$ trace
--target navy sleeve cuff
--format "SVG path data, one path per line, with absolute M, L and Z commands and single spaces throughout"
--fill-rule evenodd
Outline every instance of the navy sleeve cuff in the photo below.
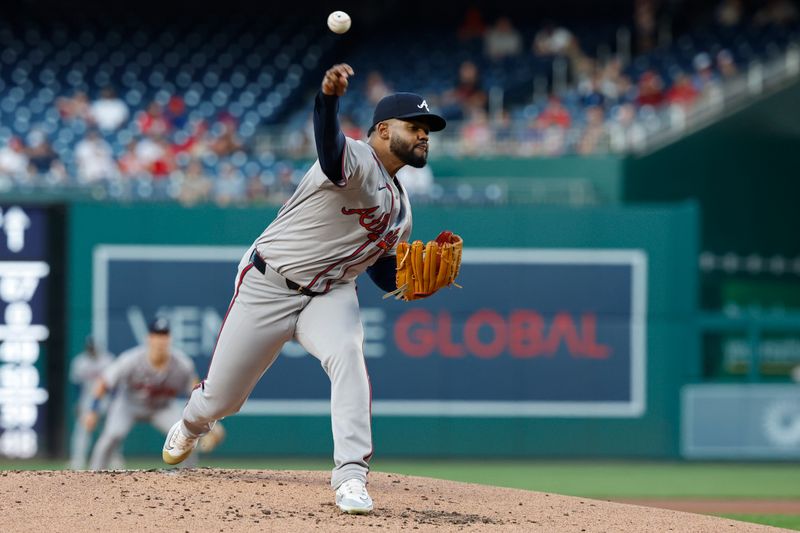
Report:
M 367 273 L 375 284 L 385 292 L 391 292 L 396 290 L 396 256 L 387 256 L 380 259 L 373 265 L 367 269 Z
M 316 97 L 313 117 L 316 149 L 322 170 L 331 181 L 338 185 L 342 185 L 346 178 L 343 169 L 343 159 L 346 140 L 338 122 L 338 107 L 339 97 L 334 95 L 325 95 L 320 91 Z

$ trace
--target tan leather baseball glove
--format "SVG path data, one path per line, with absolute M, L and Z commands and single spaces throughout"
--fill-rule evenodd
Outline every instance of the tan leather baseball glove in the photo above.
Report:
M 396 248 L 397 258 L 396 284 L 398 289 L 384 297 L 394 296 L 398 299 L 409 301 L 426 297 L 431 295 L 443 287 L 454 285 L 460 288 L 455 282 L 460 269 L 463 246 L 463 238 L 449 231 L 443 231 L 437 238 L 424 244 L 418 240 L 410 244 L 406 242 L 399 243 Z

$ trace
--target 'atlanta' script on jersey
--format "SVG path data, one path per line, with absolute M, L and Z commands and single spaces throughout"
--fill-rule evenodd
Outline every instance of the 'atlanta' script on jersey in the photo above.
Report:
M 345 215 L 359 215 L 359 224 L 369 232 L 368 237 L 370 241 L 376 241 L 381 237 L 388 227 L 390 222 L 391 217 L 389 213 L 382 213 L 375 214 L 379 206 L 364 208 L 352 208 L 342 207 L 341 212 Z M 394 229 L 386 234 L 377 245 L 384 249 L 391 249 L 396 243 L 398 239 L 399 229 Z

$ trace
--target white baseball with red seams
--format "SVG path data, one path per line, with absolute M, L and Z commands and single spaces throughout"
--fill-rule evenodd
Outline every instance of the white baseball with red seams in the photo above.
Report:
M 342 34 L 347 32 L 351 26 L 351 19 L 349 15 L 342 11 L 334 11 L 329 16 L 327 20 L 327 24 L 330 30 L 337 34 Z
M 335 488 L 351 478 L 366 481 L 372 449 L 370 418 L 370 385 L 363 354 L 363 332 L 355 286 L 355 278 L 384 255 L 393 255 L 397 243 L 410 237 L 412 224 L 409 200 L 399 181 L 391 177 L 368 144 L 347 138 L 343 158 L 343 182 L 337 185 L 326 176 L 317 161 L 307 173 L 293 195 L 280 210 L 276 218 L 256 240 L 240 261 L 232 300 L 222 326 L 206 380 L 193 393 L 183 415 L 184 426 L 196 436 L 209 431 L 214 421 L 237 412 L 263 374 L 275 360 L 285 342 L 294 338 L 313 356 L 319 359 L 331 382 L 331 410 L 335 465 L 330 483 Z M 320 295 L 306 295 L 287 287 L 287 279 Z M 251 258 L 255 249 L 266 264 L 263 275 L 254 265 Z

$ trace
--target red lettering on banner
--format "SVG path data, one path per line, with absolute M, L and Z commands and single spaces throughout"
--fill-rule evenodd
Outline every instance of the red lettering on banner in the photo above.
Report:
M 395 340 L 398 347 L 405 354 L 412 357 L 426 357 L 432 352 L 435 346 L 436 338 L 433 328 L 433 318 L 430 312 L 423 309 L 416 309 L 407 312 L 398 319 L 395 324 Z
M 485 359 L 495 358 L 507 351 L 512 358 L 524 359 L 542 356 L 553 357 L 563 344 L 570 356 L 597 359 L 608 359 L 612 351 L 610 346 L 597 342 L 597 317 L 595 313 L 584 313 L 580 315 L 580 327 L 576 318 L 567 312 L 560 312 L 555 315 L 547 328 L 541 314 L 532 310 L 513 310 L 507 318 L 492 309 L 481 309 L 468 316 L 464 323 L 462 331 L 455 325 L 449 312 L 441 310 L 436 317 L 425 309 L 414 309 L 402 314 L 395 323 L 394 333 L 397 346 L 403 353 L 411 357 L 427 357 L 436 352 L 445 358 L 460 358 L 468 354 Z
M 443 357 L 454 358 L 463 357 L 465 354 L 464 347 L 453 342 L 452 322 L 450 314 L 446 311 L 439 313 L 437 328 L 437 335 L 439 352 Z
M 583 347 L 582 354 L 589 358 L 604 359 L 608 357 L 610 353 L 610 347 L 606 345 L 598 344 L 596 338 L 596 315 L 592 313 L 583 314 L 581 319 L 583 338 Z
M 552 322 L 549 333 L 545 342 L 545 351 L 551 353 L 555 353 L 562 339 L 565 341 L 568 351 L 572 354 L 579 354 L 582 350 L 582 343 L 578 335 L 576 326 L 570 315 L 566 311 L 557 313 Z
M 499 356 L 504 349 L 507 341 L 507 328 L 504 319 L 495 311 L 488 309 L 482 309 L 471 315 L 467 320 L 464 327 L 464 341 L 467 348 L 470 352 L 480 358 L 493 358 Z M 492 340 L 487 343 L 483 343 L 478 335 L 482 327 L 488 327 L 492 329 Z
M 538 356 L 544 353 L 543 336 L 544 322 L 542 317 L 538 312 L 527 310 L 515 310 L 510 314 L 509 321 L 510 322 L 509 349 L 512 357 L 517 358 L 528 358 Z

